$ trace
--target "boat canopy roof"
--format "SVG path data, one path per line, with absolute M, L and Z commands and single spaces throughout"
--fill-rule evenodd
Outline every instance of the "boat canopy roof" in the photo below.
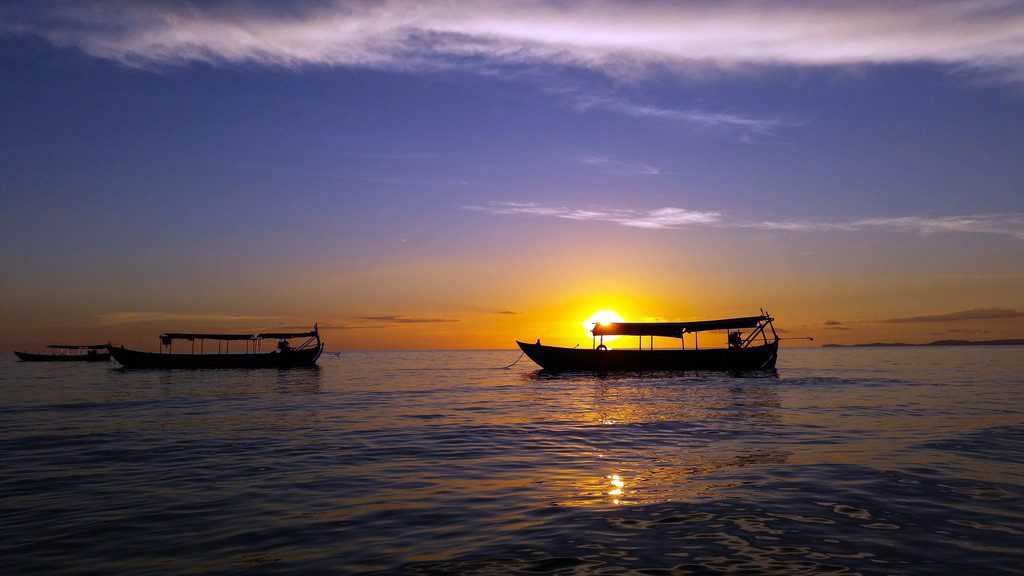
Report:
M 204 333 L 165 333 L 160 335 L 160 340 L 166 343 L 175 340 L 203 340 L 207 339 L 214 340 L 251 340 L 255 337 L 251 334 L 226 334 Z
M 98 344 L 96 345 L 48 345 L 47 348 L 50 349 L 66 349 L 89 350 L 96 350 L 108 348 L 106 344 Z
M 613 335 L 642 336 L 656 336 L 676 338 L 681 338 L 684 333 L 714 330 L 722 330 L 757 327 L 762 322 L 773 320 L 769 316 L 757 316 L 712 320 L 685 322 L 661 322 L 639 323 L 626 322 L 606 323 L 597 323 L 591 332 L 596 336 Z
M 275 339 L 306 338 L 311 338 L 317 336 L 318 332 L 314 329 L 313 331 L 303 332 L 273 332 L 261 333 L 257 335 L 258 338 Z

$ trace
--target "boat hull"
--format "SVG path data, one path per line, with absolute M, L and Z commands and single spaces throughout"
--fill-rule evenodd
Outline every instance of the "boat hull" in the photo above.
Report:
M 558 372 L 588 371 L 595 372 L 622 371 L 688 371 L 692 370 L 743 371 L 774 369 L 777 360 L 778 342 L 743 348 L 692 350 L 601 350 L 555 347 L 517 342 L 522 351 L 539 366 L 547 371 Z
M 66 355 L 44 354 L 37 354 L 15 351 L 13 352 L 22 362 L 106 362 L 110 360 L 111 355 L 106 352 L 91 354 L 78 354 Z
M 114 360 L 123 367 L 129 369 L 203 369 L 226 368 L 277 368 L 310 367 L 315 365 L 323 350 L 323 344 L 315 347 L 283 352 L 236 354 L 181 354 L 144 352 L 117 347 L 108 348 Z

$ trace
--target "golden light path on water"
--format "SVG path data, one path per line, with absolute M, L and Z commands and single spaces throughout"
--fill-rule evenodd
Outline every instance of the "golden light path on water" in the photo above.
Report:
M 623 495 L 623 487 L 626 485 L 619 475 L 616 474 L 608 476 L 610 483 L 614 488 L 607 493 L 613 497 L 612 503 L 616 505 L 620 504 L 619 496 Z

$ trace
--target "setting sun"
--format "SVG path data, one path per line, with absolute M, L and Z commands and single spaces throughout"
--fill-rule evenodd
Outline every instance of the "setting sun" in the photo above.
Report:
M 592 330 L 595 324 L 603 324 L 605 325 L 616 322 L 623 322 L 624 318 L 615 311 L 608 309 L 604 309 L 594 313 L 585 321 L 582 324 L 588 337 L 592 334 Z M 608 342 L 612 341 L 619 336 L 605 336 L 604 340 Z

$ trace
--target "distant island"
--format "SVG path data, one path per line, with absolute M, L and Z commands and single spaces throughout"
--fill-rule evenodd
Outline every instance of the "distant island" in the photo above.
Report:
M 964 340 L 939 340 L 928 343 L 921 344 L 901 343 L 872 343 L 845 345 L 839 344 L 824 344 L 822 348 L 859 347 L 926 347 L 930 346 L 934 347 L 939 346 L 993 346 L 1016 345 L 1024 345 L 1024 339 L 1002 339 L 1000 340 L 970 341 Z

